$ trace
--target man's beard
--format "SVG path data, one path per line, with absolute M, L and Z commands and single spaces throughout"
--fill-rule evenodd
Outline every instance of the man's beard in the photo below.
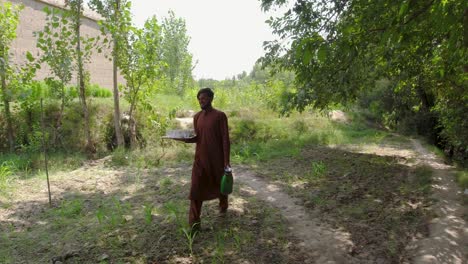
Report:
M 211 103 L 207 103 L 206 105 L 202 106 L 201 107 L 202 110 L 205 110 L 211 108 Z

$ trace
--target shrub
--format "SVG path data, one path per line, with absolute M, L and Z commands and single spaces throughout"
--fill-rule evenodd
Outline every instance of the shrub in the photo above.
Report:
M 112 96 L 112 92 L 109 89 L 101 87 L 100 86 L 96 84 L 93 84 L 89 86 L 85 95 L 100 98 L 107 98 Z
M 245 120 L 243 119 L 232 123 L 232 129 L 231 134 L 234 141 L 249 141 L 254 139 L 257 134 L 259 130 L 259 126 L 253 120 L 247 119 Z
M 461 171 L 457 173 L 457 181 L 461 188 L 464 189 L 468 189 L 468 171 Z

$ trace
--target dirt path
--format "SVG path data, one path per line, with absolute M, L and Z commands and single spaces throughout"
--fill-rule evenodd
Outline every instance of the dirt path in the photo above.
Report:
M 348 233 L 340 230 L 335 230 L 320 221 L 318 216 L 316 217 L 306 212 L 304 207 L 299 205 L 299 200 L 291 197 L 280 189 L 277 185 L 267 182 L 257 177 L 250 171 L 244 168 L 239 168 L 236 172 L 235 178 L 248 186 L 247 191 L 268 202 L 273 206 L 281 210 L 282 214 L 289 222 L 290 226 L 289 228 L 294 235 L 302 240 L 302 246 L 315 258 L 313 263 L 358 263 L 347 253 L 351 251 L 353 244 Z
M 456 184 L 451 167 L 446 165 L 438 158 L 427 150 L 416 140 L 412 140 L 413 146 L 419 155 L 419 161 L 431 167 L 434 171 L 433 177 L 434 181 L 433 188 L 433 197 L 436 201 L 432 207 L 433 212 L 438 216 L 429 223 L 429 228 L 430 236 L 415 243 L 416 251 L 414 262 L 418 264 L 435 263 L 450 263 L 457 264 L 468 263 L 468 226 L 462 217 L 465 209 L 460 203 L 460 199 L 463 194 Z

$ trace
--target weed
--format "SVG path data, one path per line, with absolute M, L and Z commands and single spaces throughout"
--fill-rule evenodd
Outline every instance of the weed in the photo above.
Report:
M 296 120 L 292 123 L 292 127 L 298 134 L 302 134 L 307 132 L 308 131 L 308 127 L 306 122 L 303 120 Z
M 464 170 L 466 171 L 461 171 L 457 172 L 456 177 L 457 177 L 457 181 L 459 185 L 462 189 L 468 189 L 468 171 Z
M 118 147 L 113 153 L 111 161 L 114 166 L 126 166 L 130 164 L 129 157 L 130 153 L 124 148 L 122 147 Z
M 225 244 L 226 234 L 224 231 L 220 231 L 216 233 L 216 246 L 214 254 L 215 258 L 213 259 L 212 263 L 225 263 L 224 254 L 225 256 Z
M 186 240 L 186 243 L 190 253 L 190 255 L 193 255 L 193 245 L 196 237 L 198 233 L 198 231 L 193 231 L 195 230 L 195 226 L 190 227 L 192 228 L 184 228 L 186 227 L 181 228 L 182 233 L 183 233 Z
M 159 181 L 160 192 L 164 194 L 170 193 L 172 191 L 173 181 L 172 179 L 168 177 L 165 177 Z
M 152 204 L 146 204 L 143 206 L 145 222 L 147 225 L 151 224 L 152 220 L 152 214 L 153 208 L 154 208 Z
M 184 227 L 186 224 L 184 218 L 181 216 L 183 215 L 185 210 L 183 205 L 179 202 L 173 202 L 172 201 L 165 203 L 163 206 L 163 211 L 167 216 L 165 221 L 174 222 L 180 227 Z
M 234 241 L 234 244 L 237 250 L 240 250 L 242 245 L 243 240 L 240 233 L 239 232 L 238 228 L 232 227 L 229 230 L 229 232 L 232 237 Z
M 16 177 L 14 175 L 13 177 L 14 168 L 12 162 L 4 161 L 0 166 L 0 193 L 7 193 L 7 191 L 10 187 L 12 182 L 13 182 Z
M 308 179 L 312 180 L 321 178 L 325 175 L 327 168 L 326 170 L 326 165 L 321 161 L 317 161 L 319 162 L 312 162 L 310 171 L 308 175 Z
M 58 211 L 59 215 L 65 218 L 72 218 L 78 216 L 82 213 L 83 207 L 83 201 L 79 199 L 68 201 L 63 201 L 58 209 Z
M 130 209 L 131 205 L 127 203 L 123 203 L 114 197 L 111 205 L 107 206 L 103 203 L 99 206 L 96 212 L 96 216 L 100 224 L 106 224 L 108 228 L 112 229 L 119 225 L 123 224 L 127 221 L 124 216 Z
M 96 216 L 98 220 L 99 224 L 103 224 L 105 219 L 105 214 L 104 209 L 101 205 L 97 210 L 96 212 Z

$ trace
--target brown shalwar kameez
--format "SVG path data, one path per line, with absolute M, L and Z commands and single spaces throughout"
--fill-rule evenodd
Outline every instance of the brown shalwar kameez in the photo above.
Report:
M 220 193 L 220 184 L 222 176 L 224 172 L 224 167 L 229 164 L 230 156 L 230 146 L 227 117 L 224 112 L 212 108 L 212 109 L 200 111 L 194 117 L 194 129 L 197 136 L 189 142 L 196 143 L 196 149 L 192 172 L 191 183 L 191 187 L 189 197 L 191 201 L 189 216 L 189 224 L 192 226 L 200 221 L 201 206 L 203 201 L 219 198 L 220 202 L 220 209 L 222 212 L 227 210 L 228 202 L 227 196 Z

